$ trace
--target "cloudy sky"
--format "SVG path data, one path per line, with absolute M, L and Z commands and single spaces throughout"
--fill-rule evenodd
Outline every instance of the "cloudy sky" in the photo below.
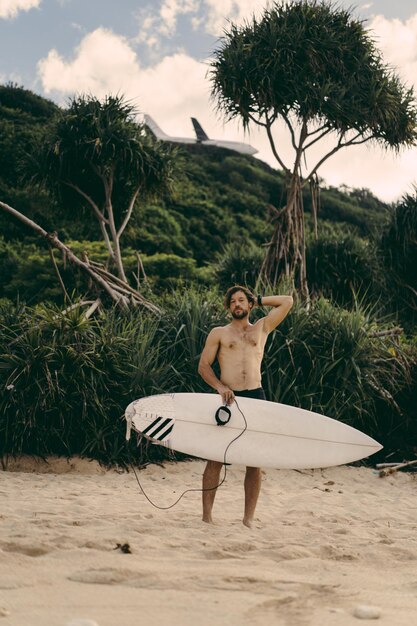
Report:
M 151 114 L 167 133 L 184 136 L 193 136 L 190 116 L 197 117 L 208 134 L 214 138 L 245 140 L 260 150 L 257 156 L 275 167 L 276 163 L 264 135 L 255 128 L 246 137 L 237 123 L 224 124 L 209 98 L 210 85 L 206 75 L 210 57 L 228 20 L 239 22 L 263 9 L 267 0 L 121 0 L 117 3 L 106 0 L 0 0 L 0 83 L 12 81 L 64 105 L 74 93 L 89 92 L 101 97 L 110 93 L 124 93 L 141 111 Z M 389 201 L 397 199 L 417 182 L 417 149 L 404 151 L 398 156 L 384 153 L 376 148 L 362 146 L 349 148 L 330 159 L 319 172 L 328 184 L 370 188 L 377 196 Z M 417 0 L 376 0 L 372 2 L 357 0 L 355 13 L 365 20 L 384 55 L 385 60 L 396 67 L 403 80 L 417 88 Z M 290 164 L 291 158 L 290 147 L 283 128 L 276 128 L 276 140 Z M 310 157 L 312 162 L 322 154 L 318 148 Z M 351 0 L 339 0 L 339 5 L 352 6 Z

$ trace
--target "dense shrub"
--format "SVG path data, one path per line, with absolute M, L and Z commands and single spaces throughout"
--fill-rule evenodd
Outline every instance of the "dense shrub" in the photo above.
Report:
M 123 410 L 135 398 L 160 392 L 193 391 L 211 391 L 197 373 L 198 361 L 208 332 L 212 327 L 228 323 L 220 294 L 211 290 L 195 288 L 166 294 L 163 302 L 164 312 L 159 320 L 134 310 L 124 313 L 112 311 L 94 320 L 87 320 L 78 308 L 64 315 L 53 307 L 17 308 L 6 302 L 0 305 L 0 454 L 79 454 L 108 463 L 126 463 L 128 455 L 124 440 Z M 264 362 L 263 379 L 269 399 L 314 410 L 353 425 L 374 436 L 387 446 L 408 446 L 416 432 L 414 409 L 410 399 L 412 367 L 416 368 L 415 352 L 390 336 L 377 334 L 381 328 L 361 311 L 347 312 L 321 299 L 307 312 L 297 304 L 279 328 L 268 340 Z M 149 451 L 159 459 L 164 451 L 151 445 Z M 135 446 L 133 441 L 129 450 L 134 453 Z
M 261 268 L 264 257 L 264 250 L 249 241 L 242 242 L 230 243 L 225 246 L 222 253 L 218 255 L 217 261 L 215 264 L 215 275 L 217 283 L 220 289 L 225 291 L 229 287 L 234 284 L 244 285 L 253 288 L 257 281 Z
M 385 272 L 386 288 L 392 299 L 392 306 L 397 312 L 402 322 L 411 333 L 417 321 L 417 188 L 415 193 L 405 195 L 396 207 L 391 212 L 390 220 L 382 234 L 379 248 L 383 261 Z
M 375 247 L 372 243 L 357 236 L 345 229 L 334 227 L 330 229 L 321 227 L 318 239 L 308 238 L 306 251 L 307 271 L 309 288 L 313 295 L 321 294 L 342 306 L 352 306 L 358 298 L 365 299 L 369 302 L 375 302 L 381 295 L 383 291 L 381 272 Z

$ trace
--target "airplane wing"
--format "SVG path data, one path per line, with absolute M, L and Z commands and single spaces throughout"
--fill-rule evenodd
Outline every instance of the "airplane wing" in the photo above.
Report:
M 193 124 L 197 139 L 198 143 L 199 142 L 207 141 L 209 138 L 201 126 L 197 119 L 192 117 L 191 119 Z

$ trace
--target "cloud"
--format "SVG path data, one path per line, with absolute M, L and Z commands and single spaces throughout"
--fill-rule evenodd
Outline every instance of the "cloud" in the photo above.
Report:
M 205 31 L 215 36 L 221 35 L 229 19 L 235 23 L 242 23 L 245 19 L 249 19 L 252 15 L 259 16 L 263 11 L 271 2 L 264 0 L 202 0 L 206 14 L 205 21 Z
M 38 63 L 38 74 L 46 95 L 53 95 L 62 102 L 68 96 L 78 93 L 91 93 L 101 98 L 110 93 L 122 93 L 129 99 L 137 103 L 141 110 L 158 118 L 162 126 L 165 125 L 167 132 L 183 133 L 190 134 L 190 123 L 188 118 L 193 115 L 211 116 L 215 120 L 209 100 L 209 86 L 205 78 L 207 66 L 184 53 L 177 53 L 165 57 L 152 67 L 145 68 L 141 67 L 138 57 L 126 39 L 106 29 L 99 28 L 83 38 L 71 59 L 64 59 L 55 48 Z
M 169 38 L 176 34 L 177 28 L 178 17 L 182 15 L 194 15 L 194 20 L 200 4 L 200 0 L 162 0 L 161 4 L 158 10 L 149 7 L 141 9 L 136 13 L 136 18 L 140 25 L 140 29 L 138 34 L 134 40 L 135 43 L 145 43 L 150 48 L 159 49 L 161 45 L 161 38 Z
M 13 18 L 17 16 L 19 12 L 24 11 L 29 11 L 30 9 L 39 7 L 41 3 L 41 0 L 0 0 L 0 18 L 8 19 Z
M 100 27 L 84 37 L 71 58 L 65 58 L 55 49 L 38 63 L 38 74 L 45 92 L 63 100 L 69 95 L 83 92 L 102 97 L 110 93 L 121 93 L 138 105 L 141 111 L 151 114 L 167 133 L 179 136 L 194 136 L 189 117 L 197 117 L 211 138 L 247 141 L 259 149 L 259 157 L 274 167 L 277 165 L 264 132 L 254 129 L 248 137 L 237 122 L 223 124 L 216 115 L 209 97 L 210 84 L 206 76 L 208 66 L 182 51 L 167 55 L 150 67 L 142 67 L 138 57 L 130 42 L 125 38 Z M 361 146 L 346 149 L 329 159 L 319 172 L 328 184 L 335 185 L 346 184 L 353 187 L 366 187 L 385 200 L 392 201 L 411 188 L 417 172 L 417 149 L 411 149 L 403 152 L 398 157 L 371 146 Z M 413 68 L 416 61 L 416 45 L 417 15 L 407 21 L 389 20 L 377 15 L 370 24 L 387 61 L 399 67 L 415 83 L 417 71 L 413 74 Z M 294 156 L 284 127 L 277 126 L 275 133 L 277 144 L 290 164 Z M 309 159 L 310 166 L 331 147 L 330 142 L 320 142 Z M 390 39 L 395 36 L 400 37 L 394 46 Z
M 175 33 L 177 25 L 177 19 L 179 15 L 194 13 L 198 10 L 199 3 L 198 0 L 163 0 L 159 13 L 161 24 L 159 30 L 162 35 L 171 35 Z
M 38 62 L 38 73 L 46 94 L 54 93 L 63 95 L 84 92 L 89 92 L 101 97 L 110 92 L 114 93 L 122 89 L 127 90 L 135 80 L 138 68 L 136 56 L 124 37 L 119 36 L 106 29 L 100 28 L 85 36 L 76 50 L 74 58 L 68 62 L 54 48 L 49 52 L 46 58 Z
M 375 40 L 378 47 L 383 53 L 384 60 L 396 68 L 402 79 L 417 88 L 417 13 L 404 21 L 397 19 L 388 19 L 382 15 L 375 15 L 369 25 L 369 29 Z

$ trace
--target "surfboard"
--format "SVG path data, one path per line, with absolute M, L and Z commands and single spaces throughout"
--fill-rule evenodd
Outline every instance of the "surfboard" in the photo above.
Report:
M 129 404 L 125 412 L 127 423 L 126 439 L 130 437 L 131 428 L 148 438 L 152 442 L 199 458 L 254 467 L 293 469 L 320 468 L 348 463 L 370 456 L 382 448 L 378 442 L 360 431 L 339 421 L 311 411 L 283 404 L 249 398 L 237 397 L 235 402 L 229 406 L 230 417 L 227 423 L 219 425 L 216 421 L 216 413 L 222 405 L 221 395 L 212 393 L 175 393 L 150 396 L 138 399 Z M 219 414 L 223 423 L 229 416 L 222 409 Z

